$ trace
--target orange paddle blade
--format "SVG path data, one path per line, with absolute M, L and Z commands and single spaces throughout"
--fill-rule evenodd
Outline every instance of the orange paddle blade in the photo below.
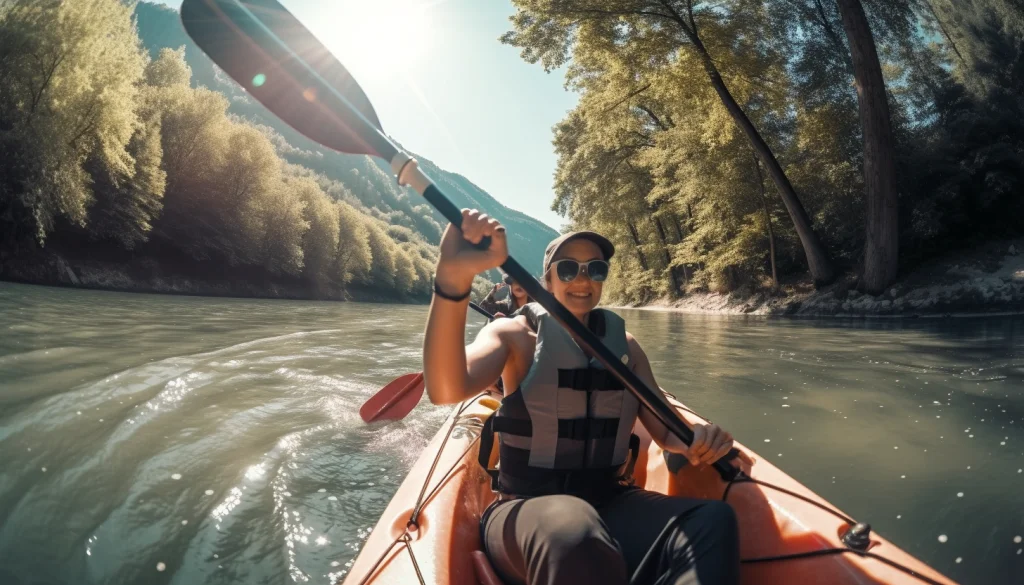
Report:
M 378 420 L 396 420 L 404 418 L 417 404 L 421 399 L 424 389 L 424 381 L 423 372 L 406 374 L 394 380 L 379 391 L 360 408 L 360 416 L 366 422 L 372 422 Z

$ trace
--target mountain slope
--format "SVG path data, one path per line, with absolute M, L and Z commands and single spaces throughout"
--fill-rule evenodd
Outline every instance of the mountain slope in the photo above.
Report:
M 331 151 L 309 140 L 281 121 L 248 95 L 213 64 L 191 40 L 183 29 L 177 11 L 161 5 L 140 2 L 136 9 L 139 35 L 144 46 L 155 59 L 161 48 L 185 47 L 186 60 L 192 69 L 194 85 L 202 85 L 225 94 L 231 101 L 231 112 L 254 123 L 266 126 L 282 138 L 276 141 L 279 154 L 291 163 L 302 165 L 342 185 L 345 191 L 334 195 L 360 205 L 374 215 L 392 224 L 405 226 L 419 233 L 429 242 L 437 243 L 447 221 L 412 190 L 398 187 L 384 161 L 370 157 L 349 155 Z M 422 168 L 458 208 L 478 208 L 495 217 L 508 228 L 510 252 L 532 273 L 539 275 L 544 248 L 558 233 L 546 225 L 520 212 L 507 208 L 464 176 L 441 169 L 427 158 L 416 156 Z

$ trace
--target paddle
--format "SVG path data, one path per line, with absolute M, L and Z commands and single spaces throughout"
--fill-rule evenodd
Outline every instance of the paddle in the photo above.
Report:
M 420 401 L 424 390 L 424 379 L 423 372 L 406 374 L 394 380 L 377 392 L 360 408 L 359 412 L 362 419 L 368 423 L 380 420 L 399 420 L 408 415 Z M 490 320 L 494 320 L 495 317 L 475 303 L 470 302 L 470 307 Z
M 342 64 L 293 16 L 277 0 L 184 0 L 180 9 L 184 28 L 202 50 L 251 95 L 284 121 L 309 138 L 325 146 L 345 153 L 375 156 L 389 161 L 400 185 L 410 185 L 454 225 L 461 225 L 461 213 L 418 167 L 418 163 L 394 144 L 384 133 L 368 98 Z M 511 277 L 562 326 L 568 330 L 580 346 L 610 371 L 660 420 L 687 445 L 692 444 L 693 434 L 674 409 L 649 388 L 510 255 L 501 267 Z M 736 456 L 736 449 L 714 465 L 724 479 L 732 479 L 738 471 L 726 461 Z M 388 42 L 383 30 L 380 42 Z M 490 246 L 485 240 L 480 247 Z

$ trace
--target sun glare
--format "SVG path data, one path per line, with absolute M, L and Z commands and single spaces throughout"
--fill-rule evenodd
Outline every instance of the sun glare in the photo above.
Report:
M 398 76 L 404 70 L 415 64 L 426 51 L 430 40 L 430 21 L 426 2 L 422 0 L 331 0 L 323 22 L 316 25 L 321 39 L 358 79 L 372 77 L 380 79 Z

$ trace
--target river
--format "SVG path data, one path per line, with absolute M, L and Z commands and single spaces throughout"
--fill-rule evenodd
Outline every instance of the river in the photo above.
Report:
M 425 401 L 404 421 L 366 426 L 356 413 L 362 402 L 397 375 L 419 370 L 425 307 L 165 296 L 73 290 L 0 283 L 0 584 L 115 584 L 328 583 L 341 575 L 418 455 L 449 412 Z M 1024 579 L 1024 323 L 1023 317 L 853 321 L 701 316 L 632 310 L 621 312 L 651 358 L 660 384 L 837 506 L 955 580 L 968 585 L 1023 583 Z M 473 331 L 484 322 L 473 314 Z

